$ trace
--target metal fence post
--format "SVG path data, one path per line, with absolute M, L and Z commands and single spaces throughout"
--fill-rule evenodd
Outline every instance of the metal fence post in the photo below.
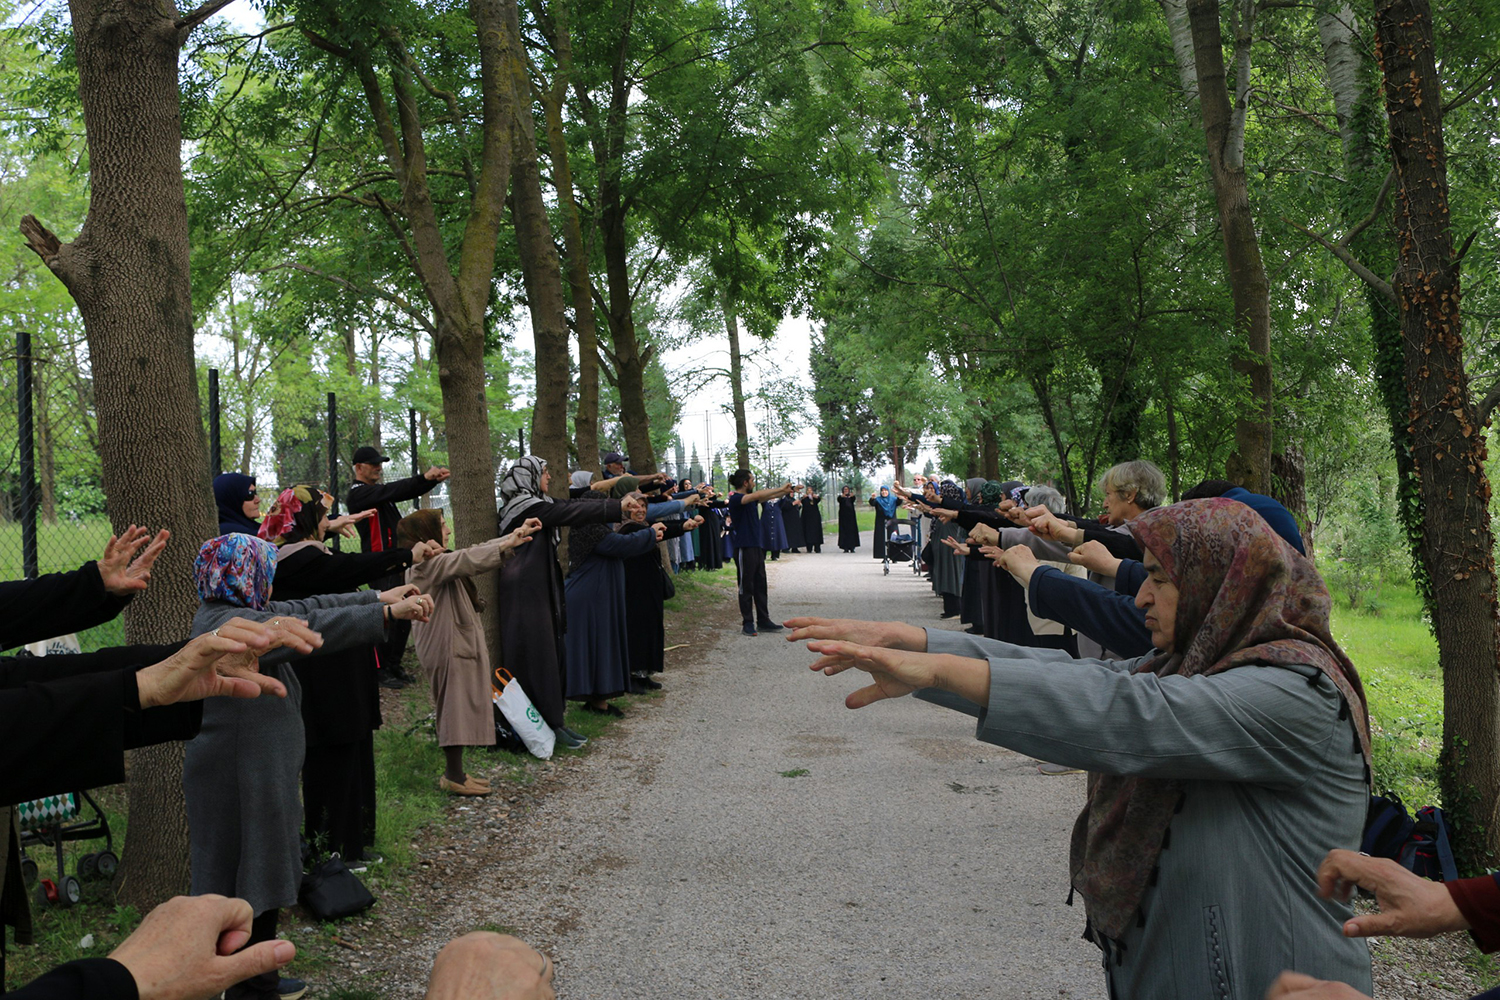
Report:
M 409 408 L 410 460 L 411 475 L 416 476 L 419 472 L 419 466 L 417 448 L 417 425 L 415 408 Z M 414 501 L 414 509 L 419 510 L 423 508 L 423 495 L 418 495 Z
M 327 395 L 328 490 L 333 499 L 328 517 L 337 517 L 339 508 L 338 497 L 337 420 L 337 410 L 336 393 L 329 391 Z M 332 548 L 337 552 L 341 549 L 341 535 L 333 533 L 330 540 Z
M 215 478 L 222 473 L 220 404 L 219 385 L 219 372 L 217 368 L 210 368 L 208 373 L 209 379 L 209 418 L 210 454 L 212 474 Z
M 17 335 L 18 377 L 19 468 L 20 474 L 23 576 L 27 578 L 39 576 L 37 526 L 37 487 L 35 479 L 33 422 L 31 333 L 21 330 Z
M 519 451 L 518 458 L 526 456 L 524 429 L 518 427 L 518 447 Z

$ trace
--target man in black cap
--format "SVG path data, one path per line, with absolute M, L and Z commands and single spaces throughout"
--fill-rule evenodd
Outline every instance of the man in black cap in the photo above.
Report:
M 396 548 L 395 531 L 402 516 L 396 502 L 415 500 L 449 478 L 450 472 L 446 467 L 430 467 L 425 474 L 416 474 L 389 484 L 382 484 L 383 463 L 390 460 L 372 446 L 361 446 L 353 454 L 354 481 L 346 498 L 347 512 L 354 513 L 374 508 L 377 516 L 357 522 L 363 552 L 377 552 Z M 409 622 L 393 620 L 389 625 L 386 642 L 377 647 L 382 687 L 404 687 L 411 679 L 401 666 L 410 631 Z M 405 581 L 401 573 L 372 583 L 375 589 L 384 590 L 401 585 Z
M 626 458 L 618 452 L 611 452 L 604 455 L 602 461 L 604 478 L 613 478 L 627 474 Z

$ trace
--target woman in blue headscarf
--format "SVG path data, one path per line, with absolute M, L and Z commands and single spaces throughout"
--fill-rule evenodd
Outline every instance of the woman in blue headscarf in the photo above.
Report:
M 884 560 L 886 556 L 886 539 L 888 522 L 894 519 L 898 501 L 887 486 L 881 486 L 877 494 L 870 497 L 869 502 L 875 509 L 875 517 L 873 538 L 874 558 L 878 560 Z
M 255 477 L 234 472 L 220 474 L 213 481 L 213 490 L 217 507 L 220 535 L 239 533 L 257 535 L 261 511 Z

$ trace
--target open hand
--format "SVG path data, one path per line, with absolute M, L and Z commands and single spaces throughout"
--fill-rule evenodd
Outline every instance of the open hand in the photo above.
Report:
M 380 592 L 380 602 L 387 605 L 393 605 L 411 595 L 420 593 L 420 586 L 408 583 Z
M 287 646 L 303 654 L 323 645 L 321 637 L 300 620 L 287 618 L 264 623 L 233 617 L 211 632 L 196 637 L 171 656 L 136 673 L 139 703 L 144 708 L 194 701 L 216 696 L 252 698 L 264 693 L 285 697 L 286 689 L 282 682 L 258 671 L 258 658 L 273 649 Z
M 817 640 L 807 644 L 809 650 L 821 656 L 810 668 L 831 676 L 853 667 L 869 674 L 872 683 L 849 694 L 845 700 L 846 708 L 857 709 L 882 700 L 905 696 L 920 688 L 933 686 L 936 677 L 928 654 L 829 640 Z
M 1366 995 L 1344 983 L 1324 981 L 1299 973 L 1288 971 L 1282 973 L 1266 993 L 1265 1000 L 1371 1000 Z
M 862 645 L 875 646 L 912 651 L 925 651 L 927 647 L 927 635 L 924 629 L 902 623 L 808 617 L 790 618 L 783 623 L 790 631 L 786 637 L 788 641 L 819 640 L 836 640 Z
M 501 546 L 502 550 L 509 550 L 529 542 L 544 526 L 539 518 L 527 518 L 511 532 L 503 537 Z
M 937 507 L 939 508 L 930 508 L 928 512 L 934 517 L 945 522 L 950 522 L 956 519 L 958 512 L 952 509 Z
M 148 588 L 152 566 L 170 538 L 170 532 L 163 528 L 141 552 L 141 548 L 150 534 L 148 530 L 132 524 L 120 536 L 110 535 L 103 554 L 96 564 L 106 591 L 117 597 L 127 597 Z
M 941 542 L 959 555 L 966 556 L 970 554 L 970 546 L 959 542 L 955 539 L 951 537 L 942 537 Z
M 1326 856 L 1318 871 L 1319 895 L 1347 901 L 1355 885 L 1375 893 L 1379 913 L 1356 915 L 1344 924 L 1343 933 L 1349 937 L 1394 936 L 1425 938 L 1452 931 L 1468 929 L 1469 925 L 1446 886 L 1419 877 L 1392 860 L 1370 857 L 1350 851 L 1335 849 Z
M 140 1000 L 194 1000 L 215 995 L 237 982 L 286 966 L 297 953 L 293 943 L 283 940 L 264 941 L 248 948 L 253 911 L 247 901 L 215 895 L 178 896 L 155 908 L 109 957 L 124 966 L 133 977 Z
M 353 538 L 357 536 L 355 525 L 359 522 L 375 516 L 378 512 L 373 507 L 361 511 L 342 515 L 327 520 L 327 532 L 332 533 L 337 533 L 346 538 Z

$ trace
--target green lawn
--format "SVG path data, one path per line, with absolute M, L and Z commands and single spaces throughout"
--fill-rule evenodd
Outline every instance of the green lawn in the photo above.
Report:
M 111 525 L 104 518 L 91 518 L 74 522 L 62 520 L 53 525 L 38 523 L 38 569 L 41 574 L 71 570 L 100 556 L 111 534 Z M 20 523 L 0 522 L 0 580 L 17 580 L 23 578 L 22 533 Z M 78 635 L 83 651 L 124 643 L 123 624 L 117 620 Z
M 1443 718 L 1443 693 L 1435 640 L 1424 619 L 1420 597 L 1411 588 L 1387 586 L 1382 596 L 1383 605 L 1378 616 L 1350 610 L 1340 594 L 1334 593 L 1333 633 L 1358 668 L 1367 693 L 1372 723 L 1375 786 L 1378 791 L 1395 790 L 1413 812 L 1422 805 L 1440 803 L 1435 760 L 1441 745 Z

